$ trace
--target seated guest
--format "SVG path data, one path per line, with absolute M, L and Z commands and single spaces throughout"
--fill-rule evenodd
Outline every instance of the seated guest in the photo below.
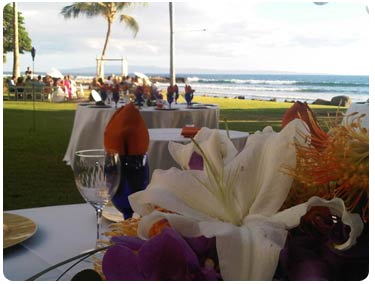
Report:
M 37 79 L 33 81 L 33 85 L 38 86 L 45 86 L 45 84 L 42 80 L 42 79 L 41 75 L 38 75 Z
M 52 77 L 48 75 L 46 75 L 43 79 L 44 84 L 48 86 L 52 87 L 54 82 L 53 81 Z
M 8 80 L 8 86 L 15 86 L 16 84 L 17 79 L 15 76 L 13 77 L 12 78 Z
M 54 89 L 59 89 L 59 88 L 63 91 L 65 92 L 65 86 L 62 79 L 60 78 L 53 78 L 53 85 Z
M 22 97 L 23 95 L 25 84 L 23 78 L 24 77 L 19 77 L 18 79 L 17 77 L 16 87 L 17 97 Z

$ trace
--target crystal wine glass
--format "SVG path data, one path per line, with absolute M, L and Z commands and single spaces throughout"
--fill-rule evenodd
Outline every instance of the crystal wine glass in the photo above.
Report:
M 120 182 L 121 171 L 120 158 L 119 154 L 114 152 L 106 152 L 101 149 L 93 149 L 91 150 L 84 150 L 76 152 L 74 158 L 73 171 L 76 185 L 80 193 L 85 200 L 87 202 L 93 206 L 96 211 L 97 221 L 97 227 L 96 238 L 97 244 L 100 239 L 102 211 L 105 206 L 112 198 L 116 192 Z

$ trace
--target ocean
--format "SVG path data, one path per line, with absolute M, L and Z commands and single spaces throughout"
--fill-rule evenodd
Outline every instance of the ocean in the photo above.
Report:
M 317 99 L 329 100 L 333 97 L 338 96 L 349 96 L 353 102 L 364 102 L 369 100 L 369 76 L 363 76 L 326 75 L 268 74 L 270 75 L 262 74 L 177 74 L 177 77 L 182 77 L 187 79 L 192 88 L 196 90 L 195 95 L 233 98 L 242 96 L 246 99 L 286 101 L 294 101 L 298 100 L 304 102 L 311 103 Z M 96 75 L 93 74 L 78 74 L 70 73 L 78 79 L 89 81 Z M 145 74 L 151 77 L 159 76 L 164 77 L 169 77 L 169 74 Z M 159 83 L 159 87 L 163 90 L 167 89 L 168 83 Z M 178 83 L 180 90 L 183 91 L 184 83 Z
M 331 100 L 332 97 L 344 95 L 350 97 L 353 102 L 366 102 L 369 98 L 369 76 L 349 76 L 327 75 L 278 75 L 244 74 L 239 75 L 221 74 L 178 74 L 179 77 L 187 78 L 189 84 L 196 90 L 195 94 L 209 96 L 226 97 L 230 98 L 242 96 L 246 99 L 286 101 L 298 100 L 311 103 L 317 99 Z M 159 84 L 165 89 L 168 84 Z M 178 84 L 181 89 L 185 84 Z

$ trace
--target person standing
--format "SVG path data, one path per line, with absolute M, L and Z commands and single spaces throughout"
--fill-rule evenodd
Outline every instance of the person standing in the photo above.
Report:
M 26 69 L 25 74 L 27 78 L 27 79 L 31 79 L 33 74 L 33 72 L 30 67 L 27 67 L 27 71 Z
M 71 100 L 72 98 L 71 86 L 70 83 L 69 76 L 64 76 L 63 84 L 65 88 L 64 89 L 64 90 L 68 97 L 68 100 Z

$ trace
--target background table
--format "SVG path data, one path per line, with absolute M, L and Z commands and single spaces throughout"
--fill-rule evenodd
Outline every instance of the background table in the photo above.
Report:
M 62 261 L 70 258 L 95 247 L 96 229 L 96 220 L 94 208 L 87 204 L 76 204 L 74 205 L 55 206 L 8 211 L 5 212 L 9 213 L 17 214 L 31 219 L 37 224 L 38 228 L 35 234 L 30 238 L 22 243 L 3 250 L 3 272 L 6 278 L 10 280 L 24 280 L 49 267 Z M 70 263 L 45 275 L 37 280 L 54 280 L 73 263 Z M 78 266 L 63 279 L 70 280 L 74 274 L 83 269 L 83 266 Z M 103 218 L 103 230 L 107 230 L 110 223 Z
M 346 112 L 346 115 L 348 115 L 354 112 L 358 112 L 360 114 L 365 114 L 365 115 L 362 119 L 362 127 L 369 129 L 369 103 L 352 103 L 349 107 Z M 349 123 L 352 122 L 353 118 L 354 117 L 349 117 L 348 119 Z M 344 124 L 345 120 L 345 118 L 343 121 Z M 357 117 L 358 117 L 358 115 L 354 116 Z
M 185 144 L 189 143 L 191 140 L 190 138 L 186 138 L 181 135 L 181 128 L 158 128 L 153 129 L 149 129 L 150 143 L 148 151 L 149 159 L 150 175 L 154 169 L 163 169 L 165 170 L 174 167 L 180 168 L 178 164 L 174 160 L 170 154 L 168 148 L 169 141 L 172 141 Z M 229 131 L 229 136 L 234 145 L 240 152 L 243 148 L 249 135 L 247 132 L 233 131 Z M 226 130 L 219 130 L 221 135 L 227 136 Z
M 79 150 L 90 149 L 98 149 L 103 148 L 104 131 L 108 122 L 116 110 L 114 107 L 106 108 L 91 108 L 86 105 L 78 105 L 76 112 L 69 144 L 63 160 L 69 164 L 73 161 L 74 153 Z M 219 108 L 216 106 L 207 106 L 203 109 L 199 108 L 186 108 L 186 104 L 172 104 L 172 108 L 178 108 L 175 110 L 157 110 L 153 107 L 144 107 L 139 110 L 148 128 L 181 128 L 187 124 L 193 124 L 198 127 L 218 128 L 219 122 Z

